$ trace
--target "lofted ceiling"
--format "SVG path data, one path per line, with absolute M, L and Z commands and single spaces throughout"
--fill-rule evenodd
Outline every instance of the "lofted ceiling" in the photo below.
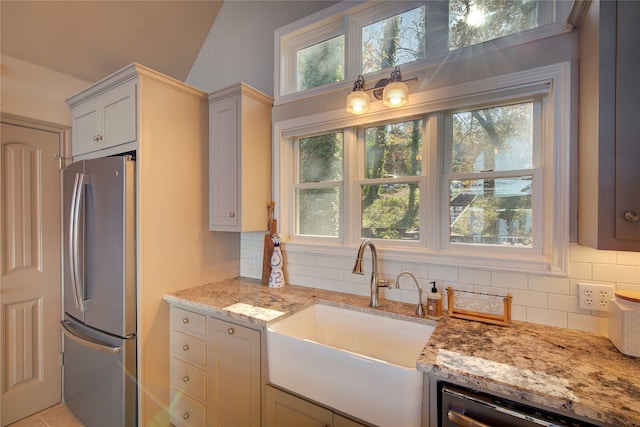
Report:
M 118 0 L 58 1 L 0 0 L 0 51 L 4 54 L 83 79 L 94 82 L 134 62 L 147 66 L 181 81 L 185 81 L 222 5 L 222 1 L 167 0 L 123 1 Z

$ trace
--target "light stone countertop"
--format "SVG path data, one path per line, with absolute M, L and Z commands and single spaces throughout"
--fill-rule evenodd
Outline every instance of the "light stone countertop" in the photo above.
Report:
M 498 326 L 443 316 L 417 360 L 417 368 L 429 374 L 491 392 L 589 418 L 600 424 L 615 426 L 640 426 L 640 359 L 623 355 L 616 349 L 607 337 L 579 331 L 514 321 L 512 326 Z M 432 321 L 419 318 L 414 314 L 415 305 L 383 300 L 383 307 L 373 309 L 368 307 L 369 297 L 292 285 L 272 290 L 255 279 L 237 278 L 178 291 L 164 296 L 167 302 L 176 303 L 215 315 L 238 320 L 261 327 L 319 302 L 404 319 L 427 323 Z

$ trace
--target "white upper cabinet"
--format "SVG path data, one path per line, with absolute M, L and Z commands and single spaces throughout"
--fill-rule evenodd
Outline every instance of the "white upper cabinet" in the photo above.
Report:
M 267 205 L 271 200 L 271 111 L 273 99 L 243 83 L 238 84 L 209 95 L 209 130 L 210 134 L 209 171 L 210 196 L 209 209 L 209 226 L 211 230 L 241 232 L 267 230 Z
M 135 81 L 127 81 L 104 92 L 98 94 L 94 97 L 71 104 L 73 125 L 72 148 L 75 156 L 118 146 L 124 144 L 137 141 L 137 114 L 136 91 L 137 86 Z
M 640 34 L 637 30 L 637 23 L 640 19 L 640 2 L 615 1 L 592 2 L 579 29 L 580 41 L 580 81 L 578 238 L 578 242 L 598 249 L 640 251 L 640 168 L 637 163 L 640 158 L 638 107 L 637 101 L 640 96 L 640 87 L 637 83 L 637 77 L 640 73 L 640 59 L 637 54 L 640 49 Z

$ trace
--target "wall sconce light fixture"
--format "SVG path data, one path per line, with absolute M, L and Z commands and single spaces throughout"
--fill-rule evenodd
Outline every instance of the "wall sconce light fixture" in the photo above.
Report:
M 369 97 L 366 91 L 372 90 L 375 98 L 383 101 L 383 104 L 390 107 L 399 107 L 407 104 L 409 91 L 406 81 L 417 80 L 417 77 L 406 80 L 402 80 L 400 69 L 397 65 L 388 80 L 385 78 L 378 81 L 373 88 L 369 89 L 365 89 L 365 81 L 361 74 L 354 84 L 352 92 L 347 96 L 346 111 L 355 114 L 361 114 L 369 111 Z
M 348 95 L 347 100 L 347 111 L 354 114 L 361 114 L 369 111 L 369 97 L 364 88 L 364 79 L 362 75 L 360 75 L 354 84 L 352 92 Z

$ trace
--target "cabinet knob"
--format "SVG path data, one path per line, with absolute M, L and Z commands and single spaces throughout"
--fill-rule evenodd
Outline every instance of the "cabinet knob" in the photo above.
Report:
M 228 334 L 234 334 L 235 331 L 233 327 L 229 327 L 231 328 L 228 328 Z
M 236 217 L 235 216 L 235 212 L 229 212 L 229 216 L 232 218 Z
M 186 413 L 183 413 L 182 417 L 185 421 L 186 420 L 190 418 L 190 416 L 189 412 L 184 412 Z
M 182 348 L 184 350 L 182 351 L 187 351 L 189 350 L 189 346 L 188 344 L 184 344 Z
M 640 215 L 638 212 L 632 211 L 625 211 L 623 215 L 625 221 L 632 222 L 636 222 L 640 219 Z
M 184 375 L 182 379 L 184 383 L 188 383 L 190 379 L 191 378 L 187 375 Z
M 187 324 L 189 323 L 189 319 L 188 317 L 184 317 L 182 320 L 183 324 Z
M 95 142 L 102 141 L 103 137 L 102 135 L 96 135 L 93 137 L 93 141 Z

